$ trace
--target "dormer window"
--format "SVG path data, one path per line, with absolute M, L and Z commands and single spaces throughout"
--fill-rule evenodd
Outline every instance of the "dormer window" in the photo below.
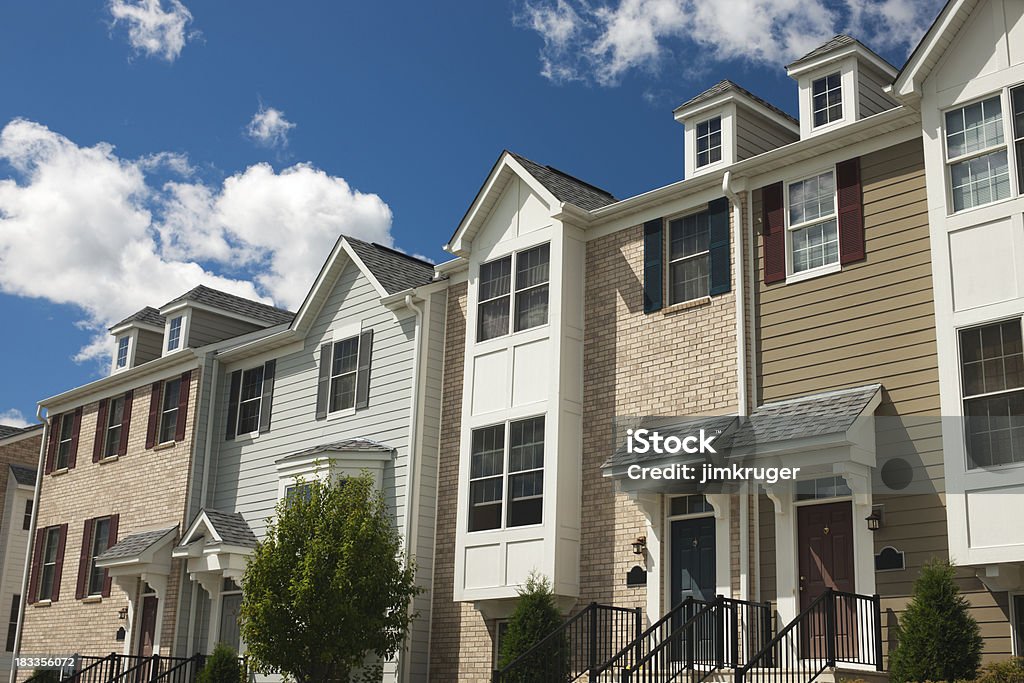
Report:
M 696 135 L 696 147 L 697 157 L 696 166 L 699 168 L 722 160 L 721 116 L 717 116 L 697 124 Z
M 129 358 L 129 351 L 130 337 L 127 335 L 118 338 L 117 347 L 116 360 L 115 365 L 116 369 L 122 369 L 127 367 Z
M 182 329 L 183 316 L 178 316 L 170 320 L 168 329 L 167 340 L 167 352 L 173 351 L 179 348 L 181 341 L 181 327 Z
M 812 103 L 814 127 L 819 127 L 839 120 L 843 118 L 841 79 L 840 72 L 836 72 L 812 81 Z

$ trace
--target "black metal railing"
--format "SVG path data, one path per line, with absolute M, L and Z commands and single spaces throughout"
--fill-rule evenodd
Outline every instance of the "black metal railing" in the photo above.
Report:
M 592 602 L 531 648 L 502 669 L 493 671 L 492 683 L 564 683 L 579 680 L 586 674 L 590 680 L 595 680 L 595 673 L 601 666 L 640 636 L 642 625 L 642 614 L 640 608 L 628 608 L 604 605 Z
M 810 603 L 800 614 L 736 671 L 735 683 L 811 683 L 826 669 L 841 663 L 872 666 L 879 671 L 883 670 L 880 603 L 879 595 L 867 596 L 828 589 Z
M 112 653 L 103 657 L 81 655 L 77 657 L 79 670 L 64 680 L 76 683 L 195 683 L 201 670 L 205 664 L 207 655 L 198 654 L 186 658 L 155 655 L 150 656 L 128 655 Z M 243 680 L 249 680 L 248 664 L 246 658 L 240 656 L 239 663 L 243 673 Z

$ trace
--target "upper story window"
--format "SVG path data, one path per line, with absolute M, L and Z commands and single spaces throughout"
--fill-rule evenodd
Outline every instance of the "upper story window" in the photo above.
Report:
M 241 382 L 238 411 L 237 433 L 244 434 L 258 431 L 264 379 L 264 365 L 244 371 L 241 376 Z
M 106 458 L 119 454 L 126 415 L 125 410 L 126 401 L 124 395 L 109 399 L 107 418 L 105 429 L 102 457 Z
M 468 531 L 479 531 L 541 523 L 543 510 L 543 482 L 545 418 L 541 416 L 472 430 L 471 452 Z
M 181 387 L 181 378 L 176 378 L 165 382 L 161 406 L 159 429 L 159 443 L 174 442 L 177 429 L 177 422 L 179 418 L 179 406 Z
M 286 486 L 284 490 L 284 498 L 286 506 L 290 506 L 300 500 L 306 503 L 311 502 L 312 492 L 312 484 L 308 483 L 298 483 Z
M 693 214 L 669 221 L 669 303 L 674 304 L 709 296 L 710 213 L 705 211 L 697 214 Z
M 118 338 L 117 345 L 116 360 L 115 367 L 119 369 L 127 367 L 128 363 L 130 338 L 128 335 Z
M 84 595 L 88 596 L 103 595 L 105 591 L 105 586 L 107 574 L 106 570 L 96 566 L 95 559 L 109 548 L 111 544 L 111 532 L 113 528 L 113 518 L 108 516 L 92 520 L 92 537 L 88 539 L 85 551 L 86 570 L 88 574 Z
M 843 115 L 841 81 L 841 74 L 838 72 L 813 80 L 811 89 L 812 101 L 812 111 L 814 127 L 818 127 L 842 119 Z
M 231 373 L 227 420 L 226 439 L 231 440 L 239 434 L 249 434 L 269 431 L 272 396 L 276 371 L 276 360 L 272 359 L 259 366 L 242 370 L 237 370 Z
M 61 552 L 63 543 L 62 534 L 62 527 L 52 526 L 44 530 L 42 538 L 42 549 L 41 562 L 39 570 L 38 600 L 55 600 L 58 595 L 59 587 L 58 587 L 60 571 L 58 557 Z
M 58 442 L 54 468 L 58 470 L 69 467 L 74 437 L 73 432 L 74 414 L 69 412 L 62 415 L 60 421 L 59 437 Z
M 839 241 L 834 173 L 830 171 L 788 184 L 787 224 L 791 269 L 794 274 L 839 263 Z
M 352 332 L 334 331 L 334 336 L 344 338 L 323 343 L 320 348 L 319 359 L 319 384 L 317 392 L 316 420 L 326 419 L 330 413 L 347 414 L 343 411 L 364 409 L 369 407 L 370 378 L 373 342 L 373 328 L 360 329 L 357 322 L 352 328 Z M 269 403 L 265 404 L 272 390 L 273 370 L 273 360 L 264 365 L 263 390 L 264 399 L 260 401 L 260 432 L 269 429 Z
M 1001 94 L 948 112 L 945 116 L 945 132 L 947 163 L 949 167 L 950 185 L 954 212 L 1007 198 L 1011 195 L 1009 162 L 1005 139 L 1001 100 Z
M 14 649 L 16 636 L 16 632 L 20 611 L 20 595 L 14 594 L 12 598 L 9 615 L 9 619 L 5 650 L 11 653 Z
M 1020 318 L 960 331 L 960 344 L 963 405 L 965 420 L 968 461 L 968 468 L 973 468 L 1024 462 L 1024 355 Z
M 359 336 L 354 337 L 334 342 L 330 381 L 330 412 L 354 408 L 355 400 L 358 366 Z
M 22 530 L 29 530 L 31 526 L 33 507 L 33 500 L 31 497 L 26 500 L 23 517 Z
M 170 320 L 167 335 L 167 351 L 172 351 L 178 349 L 181 343 L 181 336 L 183 320 L 183 316 L 178 316 Z
M 696 166 L 700 167 L 720 161 L 722 156 L 721 116 L 717 116 L 708 120 L 698 123 L 696 129 Z
M 1018 184 L 1018 193 L 1024 196 L 1024 85 L 1011 90 L 1011 98 L 1013 110 L 1013 133 L 1015 145 L 1015 155 L 1017 168 Z
M 479 342 L 509 334 L 511 328 L 517 332 L 546 324 L 548 320 L 548 308 L 550 244 L 543 244 L 481 265 L 479 279 L 477 341 Z M 512 280 L 513 264 L 515 273 L 515 313 L 513 326 L 511 314 Z

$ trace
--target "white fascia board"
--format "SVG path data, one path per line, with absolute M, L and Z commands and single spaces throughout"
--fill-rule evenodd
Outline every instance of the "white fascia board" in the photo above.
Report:
M 944 49 L 943 40 L 948 44 L 951 38 L 946 35 L 951 29 L 954 33 L 961 28 L 959 24 L 954 27 L 957 17 L 961 12 L 970 10 L 976 3 L 971 0 L 955 0 L 948 2 L 913 52 L 893 83 L 892 94 L 902 99 L 918 99 L 921 95 L 921 88 L 937 58 L 933 53 L 938 49 Z
M 173 313 L 180 311 L 185 314 L 189 308 L 212 313 L 221 316 L 249 323 L 264 328 L 273 326 L 265 321 L 217 307 L 190 300 L 178 302 L 166 308 L 160 310 L 160 314 L 169 319 L 175 317 Z
M 341 240 L 343 248 L 350 258 L 375 288 L 380 296 L 384 297 L 388 296 L 388 292 L 380 283 L 372 272 L 358 256 L 345 239 L 343 236 Z
M 291 325 L 291 329 L 304 336 L 322 307 L 329 292 L 324 289 L 333 284 L 344 265 L 341 261 L 342 255 L 350 259 L 351 248 L 344 244 L 344 238 L 339 238 L 320 271 L 314 283 L 299 309 Z
M 120 336 L 124 333 L 134 328 L 158 333 L 162 335 L 164 332 L 164 327 L 160 327 L 144 323 L 137 321 L 133 321 L 116 327 L 110 328 L 109 333 L 113 336 Z
M 801 75 L 823 67 L 833 62 L 837 62 L 850 56 L 855 56 L 870 64 L 891 78 L 895 78 L 898 72 L 895 68 L 866 49 L 859 44 L 853 44 L 826 54 L 795 67 L 787 69 L 787 74 L 795 79 Z
M 391 310 L 395 310 L 399 308 L 405 307 L 405 298 L 409 296 L 418 301 L 423 301 L 431 295 L 437 292 L 447 289 L 449 283 L 447 279 L 435 281 L 415 288 L 409 288 L 381 298 L 380 303 L 385 307 Z
M 456 257 L 436 265 L 435 266 L 435 274 L 442 276 L 449 276 L 467 270 L 469 263 L 467 259 L 462 257 Z
M 203 530 L 219 542 L 223 540 L 216 532 L 214 525 L 211 523 L 205 510 L 202 510 L 190 526 L 179 543 L 179 547 L 190 545 L 194 543 L 193 538 L 199 530 Z M 197 538 L 195 542 L 199 542 Z
M 719 96 L 687 108 L 677 108 L 674 112 L 675 120 L 684 124 L 731 102 L 741 105 L 759 114 L 795 134 L 799 135 L 799 127 L 797 123 L 781 115 L 757 101 L 736 90 L 731 90 Z

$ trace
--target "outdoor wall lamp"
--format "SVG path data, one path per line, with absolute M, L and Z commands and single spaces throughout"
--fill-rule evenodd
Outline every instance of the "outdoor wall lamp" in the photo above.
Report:
M 119 620 L 127 620 L 128 614 L 128 607 L 123 607 L 117 612 Z
M 871 514 L 864 519 L 866 520 L 868 529 L 873 532 L 878 531 L 882 525 L 882 518 L 881 511 L 877 508 L 872 510 Z
M 638 536 L 636 540 L 632 544 L 633 553 L 637 555 L 643 555 L 646 549 L 646 536 Z

